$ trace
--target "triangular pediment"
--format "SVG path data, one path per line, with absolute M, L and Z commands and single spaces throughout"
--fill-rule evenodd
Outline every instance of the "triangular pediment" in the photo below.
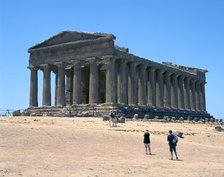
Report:
M 85 32 L 71 31 L 64 31 L 60 33 L 51 37 L 48 39 L 38 44 L 37 44 L 29 49 L 36 49 L 45 47 L 52 46 L 65 43 L 80 41 L 87 40 L 92 40 L 104 37 L 111 37 L 115 39 L 115 36 L 111 35 L 112 34 L 102 33 L 89 33 Z

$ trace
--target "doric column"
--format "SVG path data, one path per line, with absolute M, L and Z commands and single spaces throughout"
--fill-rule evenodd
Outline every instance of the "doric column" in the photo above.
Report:
M 156 82 L 155 75 L 155 68 L 151 67 L 150 66 L 149 74 L 148 85 L 147 89 L 148 87 L 148 104 L 153 107 L 157 106 L 156 105 L 156 87 L 155 80 Z
M 171 93 L 171 100 L 172 108 L 177 109 L 178 109 L 178 88 L 177 79 L 178 75 L 174 74 L 173 74 L 172 78 Z
M 58 70 L 57 86 L 57 106 L 65 106 L 66 102 L 65 97 L 65 67 L 63 62 L 58 62 L 60 63 L 56 63 Z
M 129 103 L 127 102 L 128 100 L 128 93 L 127 86 L 128 82 L 127 78 L 128 80 L 127 75 L 127 63 L 124 61 L 122 61 L 120 67 L 120 103 L 125 104 Z
M 184 78 L 185 77 L 182 76 L 178 77 L 178 108 L 184 110 L 185 109 L 184 94 L 184 86 L 183 82 L 184 84 L 183 80 Z
M 55 107 L 57 104 L 57 100 L 58 88 L 57 90 L 58 82 L 58 72 L 56 68 L 55 75 L 55 105 L 54 103 Z
M 27 67 L 29 68 L 31 72 L 30 79 L 30 93 L 29 106 L 32 107 L 37 107 L 38 105 L 38 77 L 37 73 L 38 69 L 37 67 L 29 66 L 31 67 Z
M 157 76 L 156 91 L 156 105 L 161 108 L 165 107 L 164 106 L 164 94 L 163 87 L 164 89 L 163 75 L 163 71 L 159 70 L 157 72 Z
M 146 94 L 146 70 L 145 66 L 141 66 L 140 71 L 140 79 L 139 77 L 140 81 L 140 89 L 139 87 L 140 91 L 140 97 L 139 102 L 140 100 L 139 104 L 142 105 L 146 105 L 146 99 L 147 101 Z
M 45 65 L 41 65 L 41 67 L 43 71 L 43 84 L 42 103 L 43 106 L 51 106 L 51 73 L 50 66 L 47 64 L 43 64 Z
M 196 109 L 197 111 L 201 111 L 201 105 L 200 92 L 200 82 L 198 81 L 196 81 Z
M 170 109 L 171 107 L 171 80 L 170 76 L 171 74 L 167 72 L 166 72 L 164 80 L 165 80 L 164 91 L 164 105 L 165 107 Z
M 201 109 L 202 111 L 206 111 L 206 107 L 205 96 L 205 82 L 202 82 L 201 85 Z
M 81 72 L 81 65 L 79 61 L 75 62 L 73 64 L 73 104 L 81 104 L 82 102 L 82 92 L 81 88 L 82 84 L 81 81 L 82 83 L 81 77 L 82 79 Z
M 195 81 L 193 78 L 191 81 L 191 95 L 190 93 L 191 100 L 190 98 L 191 106 L 191 110 L 195 111 L 196 109 L 196 104 L 195 100 L 196 102 L 195 93 Z
M 73 103 L 73 73 L 71 68 L 70 68 L 65 72 L 66 74 L 66 105 L 72 105 Z
M 90 77 L 89 84 L 89 102 L 90 104 L 94 104 L 98 103 L 98 87 L 99 83 L 98 72 L 98 65 L 96 60 L 92 60 L 90 63 L 90 75 L 89 79 Z
M 190 82 L 189 78 L 186 78 L 184 82 L 184 89 L 185 89 L 184 93 L 185 107 L 186 110 L 190 110 L 191 109 L 190 100 Z
M 116 90 L 115 85 L 115 64 L 113 58 L 109 58 L 107 62 L 106 79 L 106 103 L 115 103 L 116 101 L 115 88 Z
M 128 98 L 128 103 L 129 105 L 133 105 L 136 104 L 137 100 L 136 102 L 136 84 L 137 86 L 136 79 L 136 65 L 133 63 L 132 62 L 130 66 L 129 77 L 129 81 L 128 94 L 129 100 Z

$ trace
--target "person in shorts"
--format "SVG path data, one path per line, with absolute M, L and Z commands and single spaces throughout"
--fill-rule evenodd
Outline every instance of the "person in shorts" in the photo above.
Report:
M 110 115 L 110 119 L 112 123 L 112 126 L 117 126 L 117 119 L 114 112 L 111 112 Z
M 178 159 L 176 148 L 178 140 L 176 136 L 172 133 L 172 130 L 169 130 L 169 135 L 167 136 L 167 140 L 168 142 L 171 155 L 170 161 L 171 160 L 173 160 L 173 151 L 175 153 L 176 159 L 177 161 Z
M 143 141 L 145 148 L 146 155 L 151 155 L 150 140 L 150 134 L 148 130 L 146 130 L 144 134 L 144 140 Z

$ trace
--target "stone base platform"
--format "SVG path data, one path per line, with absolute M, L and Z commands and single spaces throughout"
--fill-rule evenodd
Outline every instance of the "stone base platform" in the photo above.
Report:
M 148 117 L 152 119 L 157 116 L 157 118 L 162 119 L 165 117 L 170 117 L 170 118 L 174 117 L 177 119 L 181 118 L 181 117 L 185 119 L 196 119 L 194 118 L 203 119 L 208 119 L 213 118 L 209 113 L 205 112 L 189 111 L 170 109 L 163 109 L 155 108 L 144 106 L 130 106 L 118 104 L 114 105 L 115 104 L 99 104 L 95 105 L 83 104 L 81 105 L 76 105 L 60 107 L 54 107 L 56 106 L 48 107 L 34 107 L 26 109 L 22 114 L 26 116 L 49 116 L 70 117 L 76 117 L 74 116 L 86 117 L 93 116 L 93 117 L 109 115 L 110 111 L 114 111 L 118 116 L 122 116 L 128 118 L 133 118 L 134 114 L 138 114 L 138 118 L 143 118 L 146 114 L 150 116 Z

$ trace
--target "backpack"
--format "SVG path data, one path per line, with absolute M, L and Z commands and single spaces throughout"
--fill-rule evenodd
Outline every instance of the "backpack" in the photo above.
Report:
M 178 141 L 178 137 L 174 135 L 173 134 L 172 144 L 176 144 Z

